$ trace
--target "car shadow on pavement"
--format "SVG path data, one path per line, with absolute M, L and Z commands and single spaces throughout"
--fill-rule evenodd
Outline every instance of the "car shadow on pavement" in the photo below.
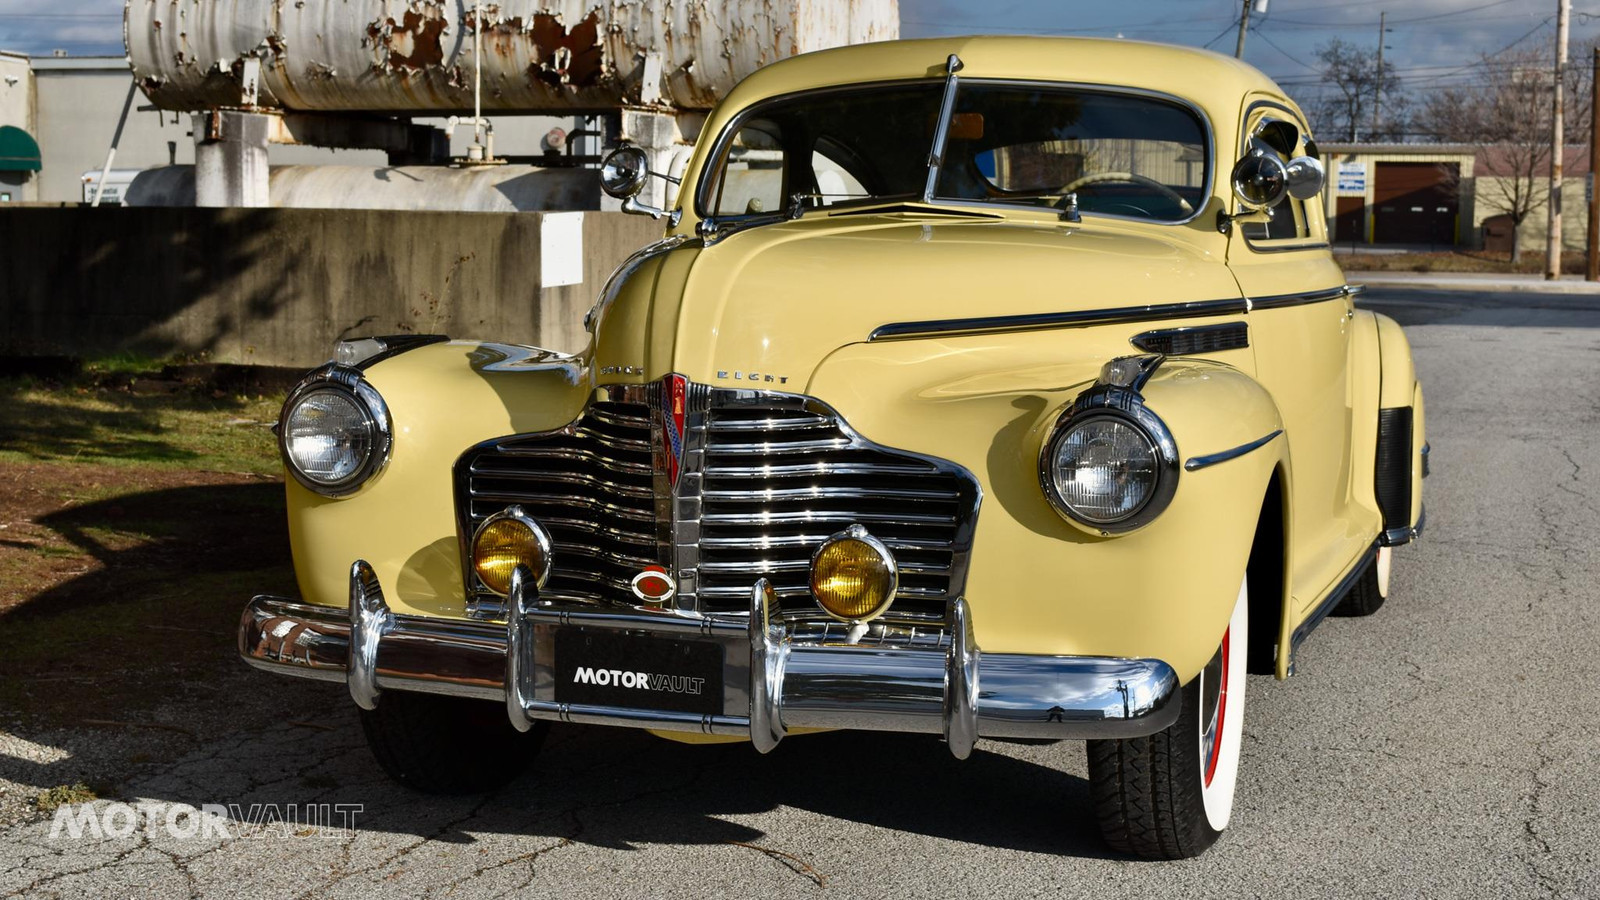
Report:
M 282 485 L 267 483 L 177 487 L 72 506 L 37 520 L 94 561 L 90 572 L 45 590 L 0 616 L 0 727 L 28 750 L 0 753 L 0 780 L 28 795 L 82 780 L 103 798 L 231 807 L 240 819 L 259 809 L 357 803 L 359 831 L 470 845 L 486 835 L 524 835 L 612 848 L 761 842 L 781 847 L 785 837 L 773 823 L 818 817 L 973 845 L 1039 853 L 1103 856 L 1092 813 L 1079 744 L 1029 745 L 982 742 L 969 760 L 956 761 L 937 737 L 916 735 L 841 733 L 790 736 L 765 757 L 745 743 L 691 746 L 624 729 L 558 725 L 526 772 L 494 794 L 432 798 L 395 785 L 384 776 L 365 745 L 355 708 L 343 686 L 259 673 L 238 661 L 234 635 L 240 610 L 253 590 L 291 591 L 292 575 L 282 523 Z M 462 765 L 507 764 L 466 756 Z M 762 829 L 743 820 L 758 815 Z
M 982 742 L 969 760 L 955 761 L 941 741 L 931 736 L 841 732 L 792 736 L 765 757 L 746 744 L 685 745 L 627 729 L 557 725 L 526 771 L 497 792 L 459 797 L 425 795 L 388 781 L 365 746 L 355 711 L 342 685 L 312 685 L 319 699 L 296 712 L 301 721 L 230 737 L 130 789 L 136 796 L 173 802 L 231 804 L 238 809 L 336 803 L 360 806 L 356 824 L 362 833 L 408 835 L 446 843 L 471 844 L 498 834 L 630 850 L 647 845 L 683 846 L 759 842 L 781 849 L 785 835 L 772 824 L 822 817 L 878 829 L 978 846 L 1035 853 L 1107 858 L 1094 824 L 1087 781 L 1067 769 L 1081 765 L 1081 744 L 1021 745 Z M 252 672 L 253 689 L 264 696 L 284 688 L 286 679 Z M 491 760 L 463 758 L 463 765 L 494 764 Z

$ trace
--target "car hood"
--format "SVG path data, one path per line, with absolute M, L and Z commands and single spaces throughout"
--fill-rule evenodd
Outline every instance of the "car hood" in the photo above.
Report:
M 597 335 L 595 369 L 602 381 L 619 372 L 656 378 L 670 371 L 717 385 L 803 390 L 823 360 L 840 347 L 868 341 L 875 329 L 894 323 L 1084 311 L 1180 302 L 1239 298 L 1239 289 L 1222 259 L 1184 240 L 1185 226 L 1136 226 L 1021 223 L 1004 219 L 955 219 L 925 215 L 879 214 L 809 218 L 740 230 L 704 248 L 692 241 L 627 274 L 627 283 L 609 290 Z

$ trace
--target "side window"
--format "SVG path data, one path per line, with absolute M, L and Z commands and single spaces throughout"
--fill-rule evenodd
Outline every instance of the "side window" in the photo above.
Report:
M 777 211 L 783 209 L 784 155 L 777 126 L 770 121 L 758 120 L 745 125 L 738 131 L 728 151 L 728 158 L 714 208 L 714 215 L 739 215 Z

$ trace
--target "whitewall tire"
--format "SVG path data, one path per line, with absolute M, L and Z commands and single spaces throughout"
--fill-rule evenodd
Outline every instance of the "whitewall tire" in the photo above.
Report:
M 1196 857 L 1216 841 L 1230 821 L 1239 771 L 1244 717 L 1248 634 L 1248 583 L 1241 583 L 1226 631 L 1211 662 L 1181 690 L 1183 707 L 1177 721 L 1161 732 L 1142 738 L 1090 741 L 1087 747 L 1092 796 L 1103 835 L 1113 849 L 1145 858 L 1170 859 Z

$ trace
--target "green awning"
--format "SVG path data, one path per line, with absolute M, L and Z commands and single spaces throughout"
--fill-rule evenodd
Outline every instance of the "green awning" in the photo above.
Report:
M 41 171 L 41 156 L 39 148 L 33 137 L 23 130 L 14 126 L 0 126 L 0 171 Z

